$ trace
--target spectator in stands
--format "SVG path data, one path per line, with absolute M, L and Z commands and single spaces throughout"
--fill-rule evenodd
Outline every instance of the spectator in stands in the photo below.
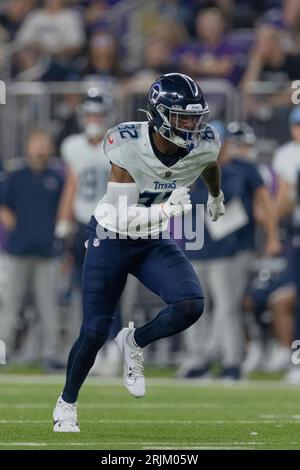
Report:
M 212 8 L 200 12 L 196 19 L 196 24 L 197 42 L 187 44 L 179 48 L 175 53 L 174 62 L 180 63 L 181 71 L 196 78 L 202 78 L 206 77 L 227 79 L 235 82 L 237 78 L 235 72 L 236 58 L 240 52 L 226 39 L 226 24 L 222 13 L 217 8 Z
M 88 37 L 92 33 L 96 25 L 102 22 L 106 21 L 107 15 L 110 10 L 110 6 L 106 0 L 98 0 L 97 2 L 89 1 L 84 13 L 85 19 L 86 30 Z
M 173 20 L 172 21 L 164 18 L 156 22 L 153 28 L 152 28 L 148 37 L 150 41 L 155 39 L 167 45 L 172 52 L 177 48 L 183 45 L 188 39 L 187 31 L 182 23 L 179 19 Z
M 227 205 L 224 223 L 214 224 L 205 221 L 204 245 L 200 251 L 187 250 L 186 255 L 191 258 L 194 268 L 202 280 L 206 299 L 212 299 L 212 307 L 211 318 L 208 313 L 208 301 L 206 305 L 206 315 L 185 333 L 186 353 L 178 375 L 185 377 L 203 377 L 209 370 L 213 361 L 218 357 L 222 361 L 221 378 L 239 379 L 243 348 L 243 331 L 242 300 L 248 279 L 249 262 L 255 249 L 254 237 L 255 231 L 254 206 L 259 205 L 264 214 L 264 226 L 266 234 L 265 250 L 269 255 L 280 251 L 277 232 L 276 220 L 271 203 L 269 193 L 254 163 L 248 160 L 248 154 L 254 149 L 255 137 L 252 129 L 244 123 L 231 123 L 228 127 L 226 137 L 219 156 L 219 161 L 222 167 L 222 187 Z M 207 194 L 207 190 L 200 179 L 191 193 L 192 202 L 203 203 Z M 213 138 L 208 132 L 207 138 Z
M 44 8 L 34 10 L 28 15 L 19 31 L 17 38 L 21 43 L 26 44 L 38 43 L 43 52 L 55 56 L 68 58 L 74 56 L 79 53 L 84 43 L 84 34 L 83 25 L 80 17 L 77 12 L 69 8 L 65 8 L 65 0 L 44 0 Z
M 89 45 L 89 61 L 86 68 L 83 72 L 83 77 L 88 80 L 95 80 L 103 78 L 105 79 L 120 78 L 124 77 L 124 72 L 120 65 L 118 46 L 116 39 L 106 28 L 95 31 L 91 37 Z
M 243 78 L 242 86 L 245 87 L 253 82 L 262 80 L 286 82 L 291 80 L 295 80 L 299 78 L 300 59 L 300 54 L 295 55 L 286 52 L 283 46 L 281 33 L 278 29 L 268 25 L 263 25 L 257 30 L 255 43 L 249 57 L 248 65 Z
M 32 6 L 32 2 L 29 0 L 8 0 L 5 4 L 4 10 L 0 14 L 0 26 L 5 30 L 6 36 L 7 41 L 12 41 L 14 40 L 18 30 L 27 14 Z
M 160 19 L 151 30 L 149 35 L 145 42 L 142 55 L 142 62 L 134 73 L 134 78 L 142 78 L 150 80 L 155 80 L 158 76 L 178 69 L 178 64 L 173 62 L 172 57 L 175 50 L 187 40 L 187 33 L 183 25 L 180 21 L 173 21 L 165 19 Z
M 174 66 L 172 62 L 171 50 L 167 43 L 155 38 L 148 40 L 145 46 L 143 56 L 143 66 L 134 74 L 133 78 L 142 79 L 146 79 L 150 81 L 154 81 L 157 77 L 164 74 L 169 73 L 174 71 Z
M 179 14 L 188 28 L 189 32 L 194 36 L 194 18 L 201 9 L 215 7 L 219 9 L 230 24 L 232 28 L 252 28 L 256 19 L 268 8 L 274 4 L 274 0 L 272 4 L 269 0 L 197 0 L 179 0 Z M 275 0 L 277 3 L 281 0 Z
M 24 49 L 17 54 L 16 65 L 14 73 L 20 79 L 24 80 L 41 79 L 47 81 L 62 81 L 75 77 L 72 67 L 72 62 L 74 58 L 78 56 L 85 42 L 85 36 L 82 21 L 78 12 L 70 8 L 65 8 L 65 0 L 44 0 L 44 7 L 41 9 L 35 9 L 27 16 L 18 33 L 16 38 L 21 45 L 24 45 Z
M 55 368 L 59 364 L 56 355 L 56 349 L 58 337 L 58 319 L 56 290 L 57 270 L 55 241 L 54 234 L 58 206 L 63 186 L 62 176 L 56 171 L 52 170 L 49 164 L 49 159 L 52 155 L 52 141 L 48 133 L 40 130 L 35 130 L 29 134 L 27 142 L 27 156 L 26 165 L 8 175 L 5 182 L 4 193 L 1 209 L 1 219 L 8 231 L 8 238 L 7 251 L 9 255 L 9 262 L 7 287 L 4 294 L 4 304 L 0 314 L 0 324 L 1 338 L 6 342 L 9 358 L 13 352 L 14 331 L 18 315 L 24 304 L 25 295 L 28 288 L 32 289 L 35 305 L 39 314 L 42 327 L 43 362 L 46 368 Z
M 254 45 L 249 57 L 247 68 L 240 84 L 242 92 L 245 94 L 245 107 L 249 115 L 248 118 L 261 137 L 273 136 L 280 141 L 285 140 L 288 133 L 288 129 L 286 123 L 290 107 L 292 90 L 290 82 L 299 78 L 300 62 L 300 54 L 295 55 L 285 51 L 280 30 L 269 25 L 262 25 L 257 31 Z M 255 86 L 255 82 L 270 82 L 271 86 L 262 93 L 260 89 Z M 274 136 L 274 129 L 278 130 Z
M 281 5 L 277 5 L 277 8 L 273 8 L 267 11 L 262 18 L 262 23 L 269 24 L 281 29 L 283 34 L 285 51 L 286 50 L 292 53 L 299 53 L 300 41 L 300 2 L 297 0 L 283 0 Z

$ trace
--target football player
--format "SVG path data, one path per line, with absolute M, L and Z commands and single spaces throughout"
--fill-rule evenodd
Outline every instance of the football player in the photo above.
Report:
M 225 212 L 220 182 L 220 170 L 217 160 L 220 144 L 216 131 L 206 123 L 209 109 L 201 89 L 195 81 L 183 74 L 173 73 L 162 76 L 151 86 L 148 97 L 148 121 L 123 123 L 108 131 L 103 142 L 103 149 L 112 165 L 106 194 L 100 201 L 89 224 L 90 234 L 83 270 L 83 304 L 84 316 L 80 333 L 69 354 L 66 382 L 62 395 L 58 399 L 53 415 L 55 432 L 79 432 L 77 417 L 77 399 L 79 391 L 100 349 L 106 341 L 116 305 L 124 287 L 128 273 L 132 274 L 163 299 L 167 306 L 151 321 L 137 328 L 132 324 L 121 330 L 115 339 L 123 356 L 123 383 L 134 397 L 142 397 L 146 394 L 143 364 L 143 348 L 154 341 L 176 334 L 186 329 L 199 319 L 203 311 L 204 303 L 203 292 L 192 266 L 174 241 L 164 236 L 170 217 L 184 215 L 191 210 L 189 188 L 201 174 L 208 189 L 208 211 L 214 222 Z
M 80 246 L 76 260 L 78 265 L 82 265 L 85 252 L 84 243 L 86 239 L 86 227 L 100 198 L 105 194 L 108 179 L 110 172 L 110 164 L 103 154 L 100 145 L 106 132 L 112 126 L 112 112 L 113 98 L 110 93 L 101 91 L 94 87 L 89 89 L 87 95 L 82 104 L 79 105 L 77 112 L 84 132 L 67 137 L 63 142 L 61 148 L 61 155 L 67 167 L 67 180 L 59 211 L 56 233 L 59 238 L 64 238 L 72 232 L 74 219 L 76 221 L 78 230 L 75 238 L 79 242 L 75 245 Z
M 112 93 L 107 90 L 96 87 L 90 87 L 83 101 L 77 108 L 77 113 L 83 132 L 69 136 L 63 142 L 61 148 L 61 154 L 67 168 L 67 179 L 59 210 L 56 234 L 57 238 L 67 238 L 74 232 L 72 251 L 77 285 L 81 287 L 82 283 L 82 269 L 85 253 L 85 242 L 87 238 L 87 225 L 100 198 L 105 194 L 111 166 L 104 154 L 100 145 L 107 131 L 115 122 L 115 105 Z M 112 341 L 106 343 L 105 360 L 96 361 L 93 372 L 108 373 L 115 376 L 119 369 L 119 356 L 116 343 Z M 112 340 L 121 328 L 120 313 L 118 307 L 109 337 Z M 74 329 L 78 329 L 75 322 Z

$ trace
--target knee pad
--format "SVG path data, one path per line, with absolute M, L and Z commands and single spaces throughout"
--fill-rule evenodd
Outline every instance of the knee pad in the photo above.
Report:
M 185 316 L 186 322 L 188 326 L 189 326 L 196 322 L 201 316 L 203 312 L 204 308 L 204 298 L 192 298 L 194 299 L 189 299 L 169 305 L 175 313 L 178 314 L 180 313 Z

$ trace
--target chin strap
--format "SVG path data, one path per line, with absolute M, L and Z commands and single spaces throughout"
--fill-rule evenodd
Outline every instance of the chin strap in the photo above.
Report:
M 191 142 L 191 143 L 186 146 L 181 145 L 171 139 L 171 133 L 172 131 L 176 138 L 177 137 L 180 138 L 180 136 L 176 136 L 176 135 L 169 123 L 166 122 L 166 117 L 162 114 L 161 117 L 153 118 L 153 117 L 149 111 L 141 108 L 137 110 L 140 111 L 146 114 L 148 121 L 153 123 L 154 125 L 154 129 L 159 132 L 159 127 L 156 122 L 157 120 L 161 119 L 163 123 L 162 124 L 161 128 L 165 130 L 164 131 L 169 133 L 169 136 L 162 134 L 162 136 L 169 140 L 176 145 L 189 151 L 191 151 L 194 147 L 194 143 Z M 165 125 L 169 126 L 167 127 L 169 128 L 164 127 L 164 119 L 165 121 Z
M 143 109 L 139 109 L 137 110 L 146 113 L 147 118 L 149 122 L 149 123 L 153 123 L 153 126 L 156 131 L 159 132 L 160 125 L 159 127 L 158 123 L 159 117 L 154 118 L 148 110 Z

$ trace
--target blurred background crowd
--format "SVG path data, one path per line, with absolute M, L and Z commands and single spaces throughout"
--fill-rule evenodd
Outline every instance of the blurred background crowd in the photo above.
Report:
M 205 220 L 205 240 L 203 249 L 186 251 L 200 277 L 206 296 L 206 312 L 197 324 L 184 334 L 157 343 L 146 350 L 148 361 L 159 367 L 175 366 L 177 377 L 219 377 L 236 380 L 254 371 L 284 372 L 286 380 L 300 384 L 300 368 L 291 363 L 292 342 L 300 338 L 299 286 L 300 282 L 300 113 L 300 0 L 297 0 L 26 0 L 0 0 L 0 78 L 6 83 L 6 104 L 0 104 L 0 242 L 0 338 L 6 340 L 10 364 L 41 364 L 46 372 L 64 368 L 68 350 L 79 330 L 81 311 L 81 268 L 84 256 L 87 224 L 97 202 L 105 192 L 109 166 L 101 153 L 100 143 L 107 129 L 118 122 L 145 119 L 138 109 L 145 108 L 147 88 L 159 75 L 169 72 L 183 72 L 199 81 L 210 107 L 210 121 L 218 130 L 223 145 L 220 156 L 227 213 L 222 224 L 215 229 Z M 138 325 L 161 309 L 161 301 L 130 277 L 117 311 L 111 337 L 116 334 L 122 323 L 133 319 Z M 119 355 L 110 340 L 96 362 L 92 373 L 106 375 L 119 374 Z M 200 181 L 192 191 L 194 203 L 204 204 L 208 196 Z

